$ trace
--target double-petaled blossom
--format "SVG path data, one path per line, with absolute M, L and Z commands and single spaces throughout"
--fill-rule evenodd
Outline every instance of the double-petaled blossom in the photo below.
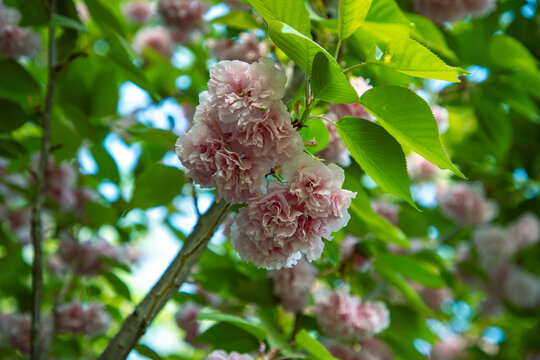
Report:
M 435 23 L 440 24 L 447 22 L 456 22 L 471 14 L 474 17 L 481 17 L 491 12 L 495 7 L 497 0 L 413 0 L 413 5 L 416 12 L 429 18 Z
M 214 351 L 206 357 L 206 360 L 253 360 L 253 357 L 247 354 L 242 354 L 235 352 L 233 352 L 229 354 L 222 350 L 218 350 Z
M 478 186 L 472 186 L 466 183 L 458 183 L 440 191 L 438 195 L 438 200 L 441 212 L 449 218 L 463 225 L 474 225 L 488 222 L 496 216 L 498 210 L 497 205 L 494 201 L 486 199 L 482 188 Z
M 290 268 L 285 268 L 273 271 L 270 274 L 273 280 L 273 287 L 274 293 L 280 298 L 283 309 L 294 312 L 300 311 L 309 303 L 309 294 L 318 273 L 315 267 L 304 260 L 300 260 L 297 264 Z
M 171 48 L 174 42 L 173 38 L 170 32 L 167 28 L 160 26 L 155 27 L 146 27 L 141 29 L 135 34 L 132 45 L 134 50 L 140 55 L 143 55 L 146 49 L 151 49 L 157 52 L 167 59 L 172 55 Z
M 520 249 L 528 247 L 534 244 L 539 241 L 540 237 L 540 224 L 539 220 L 537 216 L 531 213 L 526 213 L 521 215 L 518 219 L 511 224 L 509 229 L 510 235 L 517 248 Z
M 313 311 L 316 316 L 322 330 L 328 335 L 333 337 L 346 339 L 355 338 L 368 338 L 383 331 L 389 326 L 390 322 L 389 311 L 384 303 L 377 301 L 363 301 L 358 297 L 349 295 L 350 287 L 344 286 L 339 289 L 332 291 L 321 291 L 315 294 L 315 304 Z
M 356 247 L 360 240 L 352 235 L 348 235 L 340 242 L 340 257 L 342 261 L 351 263 L 354 270 L 359 271 L 365 270 L 367 265 L 369 264 L 369 259 L 360 254 L 356 251 Z
M 462 337 L 458 335 L 449 335 L 443 339 L 436 342 L 433 346 L 431 350 L 431 359 L 436 360 L 456 360 L 461 358 L 465 355 L 465 351 L 467 346 L 466 340 Z
M 138 24 L 144 24 L 150 21 L 154 15 L 151 1 L 143 0 L 133 0 L 125 3 L 123 9 L 125 16 L 132 22 Z
M 29 29 L 23 28 L 17 25 L 21 17 L 21 16 L 18 10 L 5 6 L 1 0 L 0 3 L 0 53 L 3 57 L 16 59 L 22 56 L 30 56 L 41 47 L 41 39 L 39 35 Z
M 201 311 L 201 307 L 193 303 L 189 302 L 181 306 L 176 313 L 174 317 L 179 328 L 185 331 L 186 335 L 184 340 L 189 343 L 193 342 L 200 334 L 199 329 L 199 322 L 197 321 L 197 317 Z
M 540 303 L 540 278 L 521 269 L 515 266 L 509 266 L 503 280 L 503 297 L 515 306 L 520 308 L 529 309 L 537 307 Z
M 399 211 L 399 207 L 395 204 L 385 201 L 377 200 L 379 201 L 373 201 L 371 204 L 374 212 L 387 219 L 391 223 L 396 226 L 399 226 L 398 215 Z
M 491 225 L 484 225 L 476 228 L 473 234 L 473 240 L 478 253 L 484 266 L 489 267 L 494 265 L 501 264 L 511 257 L 517 250 L 515 243 L 511 239 L 508 229 L 499 226 Z
M 111 321 L 111 317 L 103 308 L 101 304 L 96 304 L 96 303 L 85 306 L 76 301 L 68 304 L 64 304 L 59 307 L 57 311 L 57 331 L 60 333 L 69 333 L 73 335 L 76 335 L 80 334 L 88 336 L 96 336 L 104 334 L 109 328 Z
M 238 60 L 250 63 L 258 61 L 259 59 L 268 55 L 268 46 L 266 42 L 259 40 L 255 34 L 250 32 L 241 32 L 237 39 L 230 39 L 226 38 L 218 40 L 210 39 L 207 42 L 208 47 L 213 56 L 219 61 L 226 60 Z
M 281 99 L 284 93 L 285 77 L 283 72 L 274 67 L 272 60 L 264 58 L 253 64 L 237 61 L 222 61 L 211 69 L 207 92 L 203 92 L 200 97 L 200 104 L 195 111 L 193 127 L 177 141 L 176 147 L 177 153 L 188 175 L 198 184 L 204 188 L 217 188 L 217 199 L 223 198 L 231 203 L 246 202 L 249 198 L 259 195 L 261 186 L 265 177 L 273 167 L 303 151 L 302 139 L 291 124 L 289 114 Z
M 5 348 L 10 348 L 18 350 L 23 354 L 27 356 L 30 352 L 31 344 L 31 334 L 32 322 L 30 314 L 0 314 L 0 349 Z M 41 348 L 45 347 L 51 331 L 51 326 L 47 319 L 42 319 L 40 326 L 40 336 Z
M 208 11 L 209 7 L 208 3 L 196 0 L 160 0 L 158 4 L 158 12 L 164 23 L 168 26 L 184 32 L 188 32 L 202 29 L 204 25 L 203 15 Z

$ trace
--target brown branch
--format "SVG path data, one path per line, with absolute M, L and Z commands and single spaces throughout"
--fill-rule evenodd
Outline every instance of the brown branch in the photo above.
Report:
M 190 273 L 192 267 L 197 261 L 205 249 L 206 245 L 229 210 L 229 204 L 223 201 L 213 204 L 205 214 L 201 216 L 193 232 L 186 240 L 182 249 L 159 280 L 126 320 L 117 333 L 97 360 L 124 360 L 137 344 L 139 339 L 145 332 L 148 327 L 170 298 L 174 295 Z
M 35 196 L 32 209 L 31 228 L 31 234 L 33 249 L 32 280 L 31 332 L 30 335 L 30 360 L 38 360 L 42 357 L 41 341 L 41 304 L 43 281 L 43 274 L 42 253 L 41 246 L 43 238 L 43 227 L 41 221 L 41 214 L 45 198 L 44 197 L 46 182 L 46 172 L 50 147 L 50 127 L 53 108 L 54 91 L 56 76 L 56 52 L 55 25 L 50 25 L 49 30 L 48 63 L 48 78 L 46 95 L 44 109 L 42 113 L 42 125 L 43 129 L 40 155 L 39 160 L 38 171 L 35 177 Z M 51 0 L 50 4 L 49 13 L 51 19 L 55 11 L 56 0 Z

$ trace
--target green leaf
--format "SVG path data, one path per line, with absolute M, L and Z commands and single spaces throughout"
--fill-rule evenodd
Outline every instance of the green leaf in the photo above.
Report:
M 344 117 L 337 123 L 336 127 L 341 138 L 351 153 L 353 157 L 367 174 L 385 191 L 402 198 L 408 202 L 414 207 L 416 207 L 410 193 L 410 183 L 406 167 L 405 157 L 399 143 L 380 126 L 367 120 L 351 117 Z
M 252 0 L 247 0 L 264 19 L 269 24 L 272 22 L 277 20 L 286 24 L 305 36 L 311 39 L 311 26 L 308 13 L 303 0 Z
M 430 108 L 426 102 L 412 91 L 408 89 L 395 86 L 382 86 L 370 89 L 362 95 L 360 102 L 366 109 L 370 113 L 376 117 L 384 128 L 400 143 L 436 165 L 443 169 L 449 169 L 459 176 L 465 178 L 463 174 L 454 166 L 442 146 L 440 139 L 436 121 Z
M 378 255 L 374 263 L 376 272 L 386 281 L 400 291 L 405 297 L 409 302 L 412 305 L 419 311 L 429 316 L 435 317 L 435 315 L 431 309 L 427 307 L 427 306 L 421 298 L 410 286 L 403 278 L 400 274 L 393 269 L 385 260 Z
M 529 71 L 537 71 L 538 62 L 534 56 L 520 41 L 508 35 L 502 34 L 497 34 L 491 38 L 489 50 L 490 52 L 489 57 L 495 66 L 505 69 L 521 69 Z
M 338 33 L 341 40 L 343 40 L 349 37 L 361 26 L 365 19 L 371 6 L 372 0 L 339 0 L 338 29 Z
M 305 127 L 302 128 L 299 132 L 304 142 L 309 141 L 315 139 L 317 146 L 311 146 L 307 147 L 307 150 L 314 154 L 315 153 L 320 151 L 326 147 L 328 143 L 329 139 L 329 134 L 328 129 L 323 120 L 318 118 L 312 118 L 304 122 Z
M 15 159 L 24 154 L 25 153 L 25 149 L 22 145 L 15 141 L 11 139 L 6 139 L 0 138 L 0 157 L 3 157 L 11 159 Z
M 372 4 L 367 15 L 366 20 L 371 22 L 390 23 L 409 25 L 409 21 L 400 9 L 398 5 L 395 0 L 375 0 Z
M 152 349 L 146 345 L 142 344 L 138 344 L 134 349 L 141 355 L 153 360 L 162 360 L 163 358 Z
M 261 28 L 261 24 L 258 23 L 254 18 L 252 13 L 244 11 L 232 11 L 227 14 L 223 16 L 217 18 L 211 21 L 213 23 L 218 23 L 223 24 L 230 28 L 234 29 L 243 30 L 247 30 Z
M 197 320 L 208 320 L 224 322 L 234 325 L 244 330 L 252 335 L 260 341 L 262 341 L 266 338 L 267 334 L 266 330 L 262 327 L 258 325 L 253 324 L 240 317 L 228 314 L 218 312 L 206 313 L 198 313 Z
M 87 32 L 87 29 L 85 25 L 77 21 L 65 16 L 60 15 L 55 13 L 52 16 L 49 24 L 52 25 L 61 26 L 65 28 L 70 28 L 79 31 L 83 32 Z
M 407 256 L 403 256 L 387 254 L 377 254 L 378 257 L 383 259 L 385 263 L 389 264 L 392 268 L 406 277 L 423 285 L 434 288 L 447 286 L 446 284 L 437 270 L 431 265 L 418 259 Z
M 413 25 L 411 33 L 412 37 L 422 44 L 438 53 L 444 57 L 453 61 L 457 62 L 458 60 L 455 53 L 449 48 L 445 38 L 440 28 L 427 18 L 416 14 L 410 13 L 406 15 Z
M 312 78 L 311 84 L 312 84 L 313 95 L 322 100 L 333 103 L 352 103 L 358 101 L 358 95 L 354 88 L 351 85 L 346 75 L 342 72 L 341 68 L 333 58 L 328 56 L 328 52 L 318 52 L 315 56 L 313 61 Z
M 119 295 L 130 301 L 132 300 L 131 293 L 128 287 L 117 275 L 112 272 L 105 271 L 101 271 L 101 274 L 118 295 Z
M 462 69 L 448 66 L 438 57 L 428 49 L 414 40 L 407 38 L 399 38 L 389 42 L 385 50 L 379 55 L 376 46 L 372 48 L 367 58 L 366 63 L 386 67 L 405 74 L 422 78 L 443 80 L 451 82 L 458 82 L 459 75 L 467 73 Z
M 97 0 L 84 0 L 87 6 L 91 16 L 94 21 L 104 30 L 108 33 L 112 30 L 123 36 L 127 35 L 126 34 L 124 27 L 118 19 L 101 1 Z
M 182 186 L 185 180 L 183 172 L 176 168 L 170 167 L 159 163 L 155 163 L 142 171 L 135 179 L 135 187 L 129 208 L 140 208 L 145 209 L 162 205 L 167 205 L 176 195 L 180 194 Z
M 336 360 L 336 358 L 332 356 L 324 346 L 317 340 L 309 335 L 305 330 L 302 330 L 296 335 L 295 340 L 296 344 L 310 353 L 315 359 L 320 360 Z
M 210 344 L 217 349 L 221 349 L 227 352 L 235 351 L 241 353 L 246 353 L 256 351 L 259 347 L 259 341 L 253 335 L 238 327 L 229 323 L 221 322 L 213 326 L 207 330 L 196 339 L 199 342 Z
M 9 100 L 0 99 L 0 132 L 8 132 L 18 128 L 24 124 L 27 118 L 27 116 L 23 109 L 16 103 Z
M 0 95 L 1 97 L 13 100 L 20 100 L 27 101 L 27 97 L 39 94 L 40 90 L 39 85 L 33 77 L 24 67 L 14 60 L 6 59 L 2 59 L 0 62 Z

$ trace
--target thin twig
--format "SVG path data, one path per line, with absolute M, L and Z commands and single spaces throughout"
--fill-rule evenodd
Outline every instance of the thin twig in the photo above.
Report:
M 296 335 L 300 329 L 301 328 L 302 318 L 302 313 L 300 310 L 299 312 L 295 312 L 295 317 L 294 321 L 293 330 L 291 334 L 290 341 L 290 342 L 294 342 L 295 340 Z
M 192 189 L 192 195 L 194 206 L 195 212 L 197 216 L 197 220 L 198 219 L 202 216 L 201 215 L 198 205 L 198 201 L 195 184 L 193 182 L 191 183 Z
M 457 224 L 446 233 L 443 235 L 439 237 L 438 241 L 439 245 L 441 245 L 446 243 L 449 241 L 456 235 L 460 232 L 463 227 L 462 225 Z
M 181 250 L 155 285 L 124 322 L 119 330 L 97 360 L 124 360 L 135 346 L 148 327 L 167 302 L 178 290 L 190 273 L 192 267 L 198 260 L 215 231 L 226 215 L 230 206 L 224 200 L 213 204 L 205 214 L 201 216 L 193 232 L 186 240 Z
M 346 73 L 357 68 L 367 65 L 367 63 L 363 62 L 365 63 L 360 63 L 347 68 L 342 71 L 342 73 Z
M 340 50 L 342 42 L 341 38 L 340 40 L 339 38 L 337 46 L 335 51 L 334 58 L 337 62 L 338 59 Z
M 44 109 L 42 113 L 42 127 L 43 127 L 41 148 L 39 160 L 38 171 L 35 177 L 35 196 L 32 209 L 31 228 L 31 234 L 33 249 L 32 280 L 32 300 L 31 317 L 30 348 L 30 360 L 39 360 L 42 354 L 41 343 L 41 304 L 43 281 L 43 270 L 41 245 L 43 238 L 43 229 L 41 221 L 41 214 L 44 202 L 44 195 L 46 183 L 46 172 L 50 147 L 50 129 L 53 106 L 55 80 L 56 78 L 56 52 L 55 25 L 50 25 L 49 30 L 48 63 L 48 79 L 46 96 Z M 49 13 L 51 19 L 55 12 L 56 0 L 51 0 L 50 4 Z

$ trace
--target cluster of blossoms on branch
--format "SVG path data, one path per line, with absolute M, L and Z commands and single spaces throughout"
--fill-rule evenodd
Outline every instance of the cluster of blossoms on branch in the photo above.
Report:
M 274 294 L 278 296 L 284 309 L 293 312 L 300 312 L 309 302 L 309 295 L 311 291 L 318 272 L 316 268 L 308 262 L 301 259 L 298 263 L 290 268 L 284 268 L 272 271 L 270 275 L 273 281 L 273 286 Z
M 260 41 L 253 32 L 243 32 L 239 34 L 237 39 L 231 39 L 225 38 L 217 40 L 215 39 L 208 39 L 207 44 L 211 54 L 219 61 L 226 60 L 238 60 L 250 63 L 256 62 L 263 57 L 268 56 L 268 44 L 264 41 Z
M 88 304 L 87 306 L 75 301 L 68 304 L 63 304 L 58 307 L 56 314 L 56 331 L 62 334 L 67 333 L 73 335 L 83 335 L 92 337 L 104 334 L 110 326 L 111 318 L 109 314 L 104 310 L 102 305 L 97 303 Z
M 15 313 L 13 314 L 0 314 L 0 349 L 10 348 L 18 350 L 23 354 L 28 355 L 30 352 L 30 342 L 31 322 L 31 318 L 30 314 L 21 314 Z M 40 328 L 42 346 L 44 346 L 51 332 L 51 324 L 47 322 L 42 322 Z
M 159 53 L 166 58 L 170 58 L 172 54 L 172 49 L 174 45 L 183 44 L 197 40 L 203 33 L 207 31 L 207 25 L 203 18 L 210 7 L 208 3 L 196 0 L 160 0 L 157 5 L 157 13 L 163 25 L 141 28 L 135 35 L 133 39 L 133 47 L 135 51 L 142 55 L 147 48 L 151 49 Z M 144 24 L 149 22 L 154 16 L 154 11 L 150 2 L 138 1 L 131 1 L 125 5 L 124 10 L 130 20 L 137 24 Z
M 302 152 L 304 148 L 301 137 L 292 125 L 289 114 L 282 100 L 286 81 L 284 73 L 276 68 L 272 59 L 262 58 L 257 62 L 250 64 L 239 61 L 221 61 L 211 69 L 208 90 L 200 95 L 200 104 L 195 111 L 193 127 L 177 141 L 177 153 L 189 177 L 202 188 L 216 188 L 216 199 L 224 199 L 232 204 L 247 202 L 247 206 L 240 209 L 230 229 L 230 240 L 242 258 L 264 268 L 277 269 L 294 265 L 305 254 L 310 261 L 320 258 L 324 245 L 321 238 L 331 239 L 331 233 L 338 230 L 347 224 L 349 217 L 347 211 L 354 194 L 341 188 L 344 181 L 344 171 L 334 164 L 327 165 Z M 266 180 L 267 175 L 277 171 L 281 174 L 274 180 Z
M 470 15 L 474 17 L 482 17 L 493 11 L 496 6 L 497 0 L 413 0 L 413 4 L 415 11 L 422 15 L 427 17 L 437 24 L 442 24 L 446 22 L 456 22 Z
M 22 56 L 30 56 L 41 47 L 41 37 L 36 33 L 29 29 L 18 26 L 18 24 L 21 19 L 21 15 L 18 10 L 4 5 L 2 0 L 0 0 L 0 55 L 7 58 L 17 59 Z
M 485 198 L 484 190 L 479 184 L 471 185 L 468 183 L 462 182 L 446 186 L 441 186 L 438 195 L 438 202 L 441 211 L 444 215 L 462 225 L 475 225 L 489 222 L 497 215 L 498 209 L 496 202 Z

